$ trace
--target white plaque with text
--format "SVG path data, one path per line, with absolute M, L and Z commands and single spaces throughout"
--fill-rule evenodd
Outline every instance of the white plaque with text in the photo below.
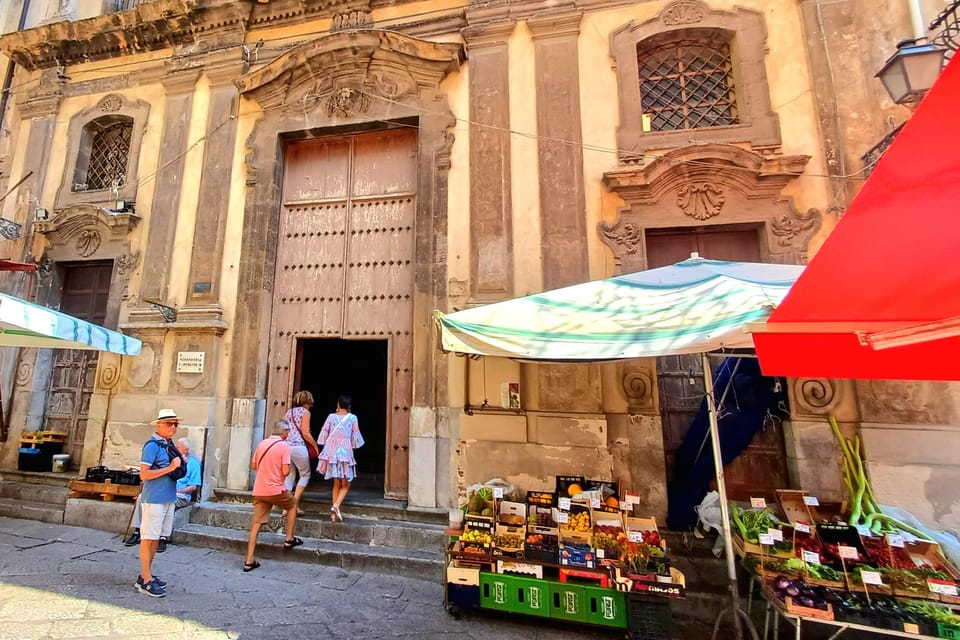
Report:
M 205 352 L 182 351 L 177 353 L 177 358 L 176 373 L 203 373 L 205 362 Z

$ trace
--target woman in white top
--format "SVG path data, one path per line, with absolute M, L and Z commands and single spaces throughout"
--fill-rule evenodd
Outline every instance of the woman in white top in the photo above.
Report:
M 286 479 L 286 485 L 288 489 L 294 492 L 294 496 L 298 503 L 311 477 L 310 462 L 310 451 L 307 447 L 312 447 L 314 451 L 318 451 L 317 443 L 310 431 L 310 414 L 309 409 L 314 405 L 314 399 L 310 391 L 302 390 L 295 394 L 293 398 L 294 407 L 287 411 L 285 418 L 291 427 L 287 440 L 291 453 L 291 470 Z M 294 490 L 294 473 L 300 475 Z M 298 507 L 298 514 L 303 516 L 304 512 Z

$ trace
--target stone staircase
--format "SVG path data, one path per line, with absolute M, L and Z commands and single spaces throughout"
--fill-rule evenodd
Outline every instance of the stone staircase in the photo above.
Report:
M 70 492 L 67 484 L 73 478 L 72 474 L 23 472 L 19 471 L 0 471 L 0 516 L 34 520 L 54 524 L 63 524 L 67 498 Z

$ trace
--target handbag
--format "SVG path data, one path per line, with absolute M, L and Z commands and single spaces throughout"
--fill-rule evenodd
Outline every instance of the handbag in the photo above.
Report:
M 166 440 L 161 443 L 161 445 L 166 451 L 171 462 L 176 457 L 180 458 L 181 464 L 178 468 L 166 475 L 173 480 L 179 480 L 187 475 L 187 462 L 183 458 L 176 446 L 171 440 Z
M 320 453 L 317 447 L 308 441 L 304 440 L 305 445 L 307 449 L 309 458 L 314 459 L 318 458 Z

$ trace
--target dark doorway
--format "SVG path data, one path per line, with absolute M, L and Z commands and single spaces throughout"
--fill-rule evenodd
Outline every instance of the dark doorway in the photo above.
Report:
M 328 415 L 335 411 L 338 395 L 345 394 L 352 397 L 352 411 L 357 418 L 366 445 L 356 451 L 357 473 L 354 489 L 374 491 L 383 494 L 385 466 L 385 447 L 387 439 L 387 367 L 388 341 L 382 340 L 303 339 L 298 341 L 295 390 L 308 389 L 316 399 L 311 414 L 311 431 L 317 436 Z M 321 484 L 323 479 L 315 476 L 314 484 Z

